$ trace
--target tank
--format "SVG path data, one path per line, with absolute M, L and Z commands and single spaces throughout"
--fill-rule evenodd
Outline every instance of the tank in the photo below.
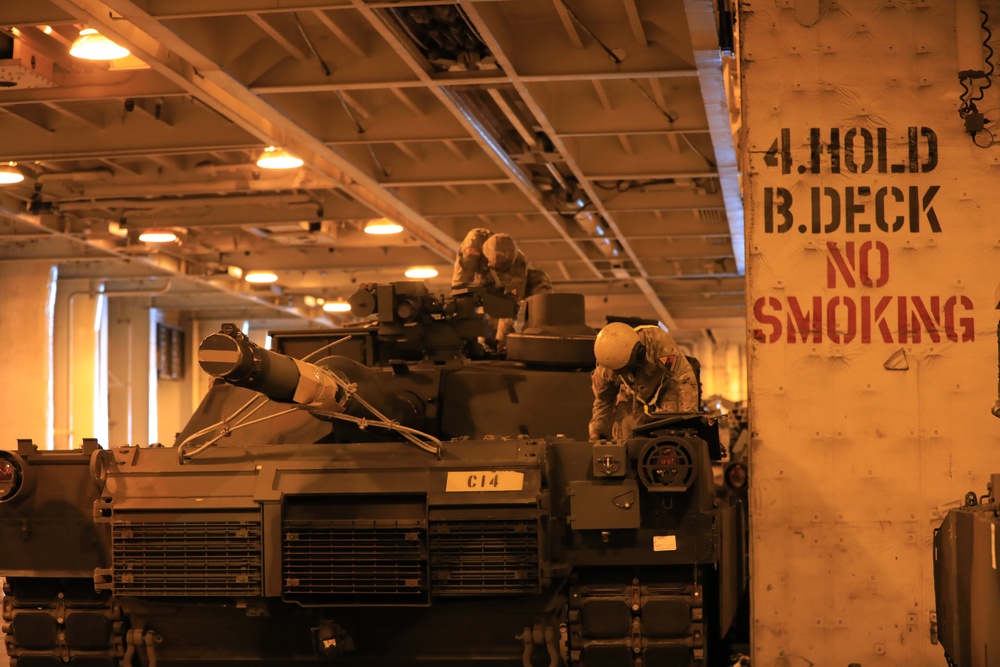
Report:
M 747 573 L 746 469 L 741 463 L 720 475 L 725 453 L 722 419 L 707 413 L 655 414 L 626 441 L 587 442 L 595 331 L 584 324 L 583 295 L 554 293 L 529 298 L 522 332 L 509 335 L 505 355 L 485 346 L 488 319 L 513 315 L 508 303 L 471 291 L 435 297 L 419 282 L 366 285 L 350 299 L 355 315 L 368 321 L 339 329 L 272 332 L 269 350 L 256 346 L 231 324 L 204 340 L 198 362 L 216 380 L 173 445 L 105 447 L 90 439 L 74 451 L 40 451 L 27 439 L 0 457 L 0 570 L 6 577 L 3 613 L 6 648 L 14 667 L 57 665 L 148 667 L 211 665 L 459 665 L 679 667 L 732 665 L 731 644 L 745 640 Z

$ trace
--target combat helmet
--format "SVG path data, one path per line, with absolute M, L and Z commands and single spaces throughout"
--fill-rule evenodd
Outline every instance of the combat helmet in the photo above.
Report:
M 489 267 L 497 271 L 505 271 L 509 269 L 515 260 L 517 253 L 517 247 L 513 239 L 508 234 L 502 233 L 498 233 L 489 237 L 483 244 L 483 256 L 487 260 Z
M 597 364 L 613 371 L 621 370 L 628 364 L 636 347 L 640 342 L 639 335 L 634 328 L 622 322 L 614 322 L 603 327 L 597 336 L 594 345 L 594 351 Z

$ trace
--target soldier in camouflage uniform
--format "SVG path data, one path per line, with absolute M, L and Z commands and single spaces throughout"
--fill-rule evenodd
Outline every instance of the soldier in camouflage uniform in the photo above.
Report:
M 592 374 L 592 382 L 595 399 L 589 429 L 590 440 L 611 438 L 617 440 L 627 439 L 635 427 L 648 420 L 648 416 L 655 412 L 693 412 L 699 410 L 698 383 L 694 370 L 686 357 L 669 334 L 656 326 L 642 326 L 634 328 L 620 321 L 604 326 L 595 342 L 595 354 L 598 364 Z
M 478 275 L 482 275 L 486 270 L 485 261 L 482 257 L 482 250 L 484 242 L 493 234 L 490 230 L 483 228 L 474 228 L 468 233 L 460 246 L 455 263 L 452 281 L 452 289 L 464 287 L 474 284 Z
M 476 228 L 469 232 L 461 245 L 455 265 L 452 282 L 453 289 L 465 286 L 481 286 L 492 292 L 511 298 L 519 304 L 532 295 L 552 292 L 552 283 L 545 272 L 530 267 L 526 258 L 509 235 L 501 233 L 495 234 L 484 228 Z M 514 320 L 509 317 L 496 321 L 496 339 L 499 349 L 503 348 L 506 335 L 514 331 Z

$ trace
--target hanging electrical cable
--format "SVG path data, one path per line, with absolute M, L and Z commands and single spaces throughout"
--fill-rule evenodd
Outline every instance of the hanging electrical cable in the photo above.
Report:
M 331 69 L 318 51 L 316 47 L 308 35 L 299 17 L 297 12 L 292 12 L 293 17 L 300 34 L 312 53 L 318 60 L 326 76 L 329 76 L 333 73 Z
M 987 125 L 993 122 L 978 110 L 976 103 L 984 99 L 985 93 L 992 85 L 992 76 L 994 72 L 994 66 L 992 60 L 995 52 L 990 43 L 993 34 L 988 27 L 988 15 L 986 11 L 980 10 L 982 17 L 981 28 L 985 35 L 982 44 L 987 53 L 985 58 L 986 70 L 963 70 L 959 72 L 959 80 L 963 88 L 963 92 L 960 96 L 959 116 L 963 119 L 966 131 L 972 137 L 974 144 L 982 148 L 986 148 L 992 145 L 995 139 L 993 134 Z M 985 79 L 985 83 L 978 82 Z

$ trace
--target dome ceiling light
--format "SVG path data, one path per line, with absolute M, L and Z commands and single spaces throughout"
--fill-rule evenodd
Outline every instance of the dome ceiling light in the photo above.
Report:
M 301 167 L 304 162 L 299 158 L 292 155 L 283 149 L 275 146 L 268 146 L 263 152 L 256 162 L 257 166 L 267 169 L 291 169 Z
M 141 232 L 139 238 L 140 242 L 151 243 L 167 243 L 176 241 L 178 237 L 175 232 L 169 229 L 159 228 L 151 228 Z
M 438 276 L 438 271 L 434 267 L 426 266 L 415 266 L 407 269 L 404 275 L 409 278 L 414 279 L 428 279 Z
M 244 275 L 244 280 L 251 283 L 258 284 L 267 284 L 276 282 L 278 278 L 276 274 L 271 271 L 256 270 L 247 272 Z
M 5 185 L 10 185 L 22 182 L 26 178 L 14 161 L 8 161 L 6 162 L 0 162 L 0 186 Z
M 117 44 L 108 38 L 100 34 L 96 29 L 87 28 L 80 31 L 79 36 L 73 43 L 70 49 L 70 55 L 84 60 L 116 60 L 130 56 L 129 50 Z
M 399 233 L 403 231 L 402 225 L 388 218 L 369 219 L 364 228 L 364 232 L 368 234 L 379 235 L 387 235 Z

